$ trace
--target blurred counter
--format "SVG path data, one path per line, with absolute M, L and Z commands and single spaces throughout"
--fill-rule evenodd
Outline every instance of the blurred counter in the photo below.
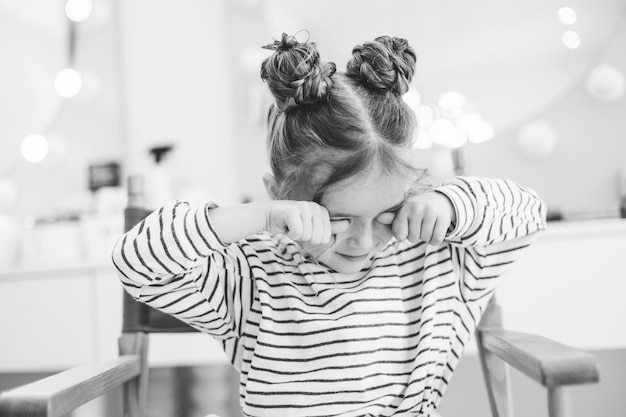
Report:
M 549 222 L 547 229 L 541 238 L 542 241 L 565 240 L 573 238 L 592 238 L 600 236 L 624 236 L 626 233 L 626 219 L 616 218 L 611 219 L 589 220 L 569 221 L 565 220 Z
M 0 373 L 39 372 L 54 372 L 84 363 L 117 357 L 117 340 L 121 332 L 122 310 L 122 288 L 113 266 L 110 262 L 91 262 L 85 261 L 66 264 L 55 262 L 47 266 L 41 263 L 31 267 L 23 266 L 0 270 L 0 364 Z M 219 345 L 208 335 L 198 333 L 186 335 L 152 335 L 149 361 L 152 366 L 199 365 L 226 363 L 226 358 Z
M 119 328 L 120 316 L 108 306 L 119 294 L 119 286 L 113 279 L 113 267 L 104 263 L 75 263 L 63 265 L 58 263 L 48 267 L 42 264 L 32 267 L 15 267 L 0 272 L 0 333 L 3 339 L 0 345 L 0 372 L 55 371 L 103 357 L 113 349 L 116 342 L 115 329 Z
M 537 333 L 569 345 L 589 350 L 620 349 L 626 348 L 626 333 L 624 326 L 626 311 L 626 219 L 604 219 L 569 222 L 565 221 L 550 222 L 547 229 L 510 269 L 503 278 L 497 291 L 497 298 L 503 309 L 505 327 L 513 330 Z

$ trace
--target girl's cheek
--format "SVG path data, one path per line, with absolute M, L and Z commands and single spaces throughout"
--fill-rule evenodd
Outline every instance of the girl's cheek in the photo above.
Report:
M 346 231 L 335 234 L 332 235 L 329 247 L 337 246 L 341 246 L 343 242 L 347 239 L 348 234 L 348 233 L 344 232 Z
M 327 251 L 334 247 L 337 241 L 337 235 L 331 235 L 330 241 L 326 244 L 321 244 L 315 245 L 305 242 L 301 244 L 304 249 L 306 254 L 311 258 L 316 259 L 323 255 Z
M 391 224 L 379 224 L 376 228 L 377 238 L 380 242 L 382 246 L 383 246 L 392 239 L 393 235 L 392 226 Z

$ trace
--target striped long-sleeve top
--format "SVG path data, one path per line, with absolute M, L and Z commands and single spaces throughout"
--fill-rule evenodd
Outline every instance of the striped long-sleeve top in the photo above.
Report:
M 243 413 L 248 416 L 431 416 L 445 391 L 466 344 L 477 325 L 499 277 L 545 226 L 545 205 L 533 191 L 509 180 L 459 177 L 435 189 L 449 198 L 456 212 L 456 221 L 440 247 L 392 239 L 374 258 L 370 266 L 360 277 L 347 281 L 328 268 L 302 255 L 301 246 L 284 236 L 260 233 L 226 246 L 211 228 L 210 204 L 194 206 L 184 201 L 171 202 L 150 215 L 119 239 L 112 256 L 125 290 L 138 300 L 173 315 L 221 341 L 230 361 L 240 372 L 240 401 Z

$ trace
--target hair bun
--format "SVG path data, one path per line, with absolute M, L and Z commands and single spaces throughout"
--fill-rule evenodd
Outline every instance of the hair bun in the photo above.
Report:
M 310 104 L 318 101 L 327 95 L 332 85 L 332 76 L 336 71 L 335 63 L 321 63 L 316 44 L 312 42 L 299 42 L 295 37 L 283 33 L 280 41 L 276 40 L 274 43 L 263 47 L 275 51 L 272 55 L 263 61 L 260 76 L 267 84 L 275 99 L 280 110 L 285 111 L 297 105 Z
M 414 51 L 409 45 L 407 39 L 385 36 L 381 36 L 372 41 L 356 46 L 353 50 L 353 56 L 347 65 L 347 75 L 370 88 L 381 90 L 389 90 L 398 94 L 403 94 L 407 92 L 414 74 L 417 57 Z

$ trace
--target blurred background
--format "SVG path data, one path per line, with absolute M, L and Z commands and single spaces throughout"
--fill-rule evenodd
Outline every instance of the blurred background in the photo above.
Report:
M 265 115 L 271 99 L 259 77 L 260 64 L 269 51 L 260 48 L 285 32 L 316 41 L 323 59 L 345 67 L 353 46 L 383 34 L 407 38 L 418 54 L 417 72 L 406 101 L 415 109 L 420 124 L 414 151 L 419 164 L 430 170 L 436 184 L 458 174 L 511 178 L 536 190 L 550 206 L 551 232 L 511 274 L 501 292 L 510 323 L 558 336 L 558 340 L 595 351 L 601 360 L 602 384 L 579 392 L 578 406 L 603 406 L 603 416 L 626 415 L 626 404 L 617 392 L 626 388 L 626 338 L 623 329 L 626 266 L 621 262 L 626 244 L 626 101 L 624 97 L 626 65 L 626 0 L 479 1 L 447 0 L 339 0 L 0 0 L 0 355 L 0 389 L 85 361 L 114 355 L 119 325 L 119 289 L 108 261 L 111 246 L 121 233 L 128 175 L 143 176 L 149 205 L 155 207 L 170 198 L 217 201 L 222 204 L 267 198 L 260 177 L 269 170 L 265 155 Z M 203 340 L 193 352 L 179 353 L 178 345 L 163 341 L 161 358 L 154 358 L 155 378 L 199 381 L 222 388 L 213 402 L 223 417 L 236 414 L 237 380 L 225 369 L 219 352 Z M 445 417 L 486 414 L 487 406 L 475 353 L 468 352 L 441 410 Z M 543 416 L 545 400 L 521 379 L 520 415 Z M 545 295 L 527 294 L 533 301 L 521 301 L 529 275 L 550 287 Z M 111 408 L 115 399 L 86 411 L 90 416 Z M 187 415 L 205 415 L 207 409 L 190 407 Z

